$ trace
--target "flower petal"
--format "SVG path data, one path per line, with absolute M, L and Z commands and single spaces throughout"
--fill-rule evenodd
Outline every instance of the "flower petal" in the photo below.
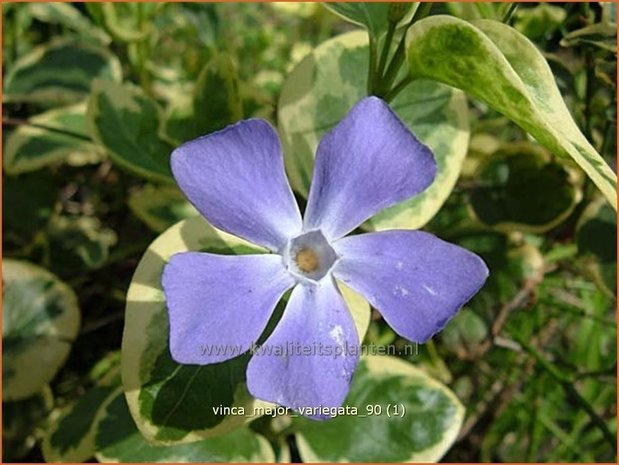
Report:
M 263 346 L 257 350 L 248 365 L 247 376 L 248 390 L 254 397 L 294 409 L 305 407 L 340 407 L 348 392 L 351 379 L 359 358 L 359 340 L 353 320 L 343 299 L 331 278 L 325 278 L 317 285 L 296 285 L 281 320 Z M 310 415 L 323 419 L 323 415 Z
M 379 310 L 385 319 L 396 332 L 407 339 L 417 342 L 425 341 L 442 328 L 448 321 L 483 285 L 488 275 L 488 269 L 481 258 L 465 249 L 441 240 L 426 232 L 393 230 L 346 237 L 332 245 L 342 257 L 333 271 L 336 277 L 367 298 L 370 303 Z
M 276 132 L 266 121 L 251 119 L 240 122 L 214 133 L 183 144 L 173 152 L 171 160 L 172 171 L 178 184 L 189 200 L 208 221 L 218 228 L 274 251 L 280 250 L 288 238 L 300 231 L 302 223 L 300 213 L 285 175 L 281 146 Z
M 249 349 L 258 339 L 265 328 L 274 309 L 284 292 L 293 285 L 294 281 L 284 267 L 281 257 L 277 255 L 252 255 L 228 256 L 194 252 L 174 254 L 164 269 L 162 281 L 168 307 L 170 326 L 170 349 L 173 359 L 179 363 L 204 365 L 219 362 L 236 357 Z
M 321 229 L 329 241 L 343 236 L 380 211 L 423 191 L 433 182 L 436 172 L 436 163 L 431 150 L 420 142 L 398 118 L 385 102 L 375 97 L 368 97 L 356 104 L 344 119 L 325 135 L 318 146 L 313 178 L 304 223 L 304 230 Z

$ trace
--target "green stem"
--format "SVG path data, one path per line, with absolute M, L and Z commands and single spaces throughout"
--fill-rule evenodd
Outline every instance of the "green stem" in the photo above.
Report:
M 396 84 L 393 87 L 389 92 L 385 95 L 384 100 L 389 103 L 405 88 L 414 80 L 412 76 L 408 75 L 402 79 Z
M 149 35 L 148 35 L 136 43 L 136 49 L 138 56 L 139 79 L 141 87 L 150 95 L 152 96 L 150 77 L 147 65 L 149 50 Z M 143 8 L 144 4 L 138 4 L 138 28 L 141 30 L 146 30 L 146 15 Z
M 374 95 L 376 88 L 376 56 L 377 48 L 375 40 L 370 33 L 369 38 L 369 61 L 367 83 L 367 91 L 368 95 Z
M 593 60 L 593 56 L 591 51 L 588 47 L 585 51 L 586 81 L 584 117 L 585 128 L 585 135 L 589 141 L 593 144 L 594 142 L 592 138 L 592 102 L 595 89 L 595 68 Z
M 607 151 L 612 138 L 611 139 L 612 128 L 616 126 L 616 121 L 611 121 L 611 119 L 607 119 L 603 133 L 604 134 L 602 143 L 600 148 L 599 153 L 604 157 Z
M 408 29 L 415 23 L 428 16 L 432 7 L 432 2 L 424 2 L 418 9 L 415 15 L 406 26 L 396 50 L 383 76 L 381 84 L 381 90 L 388 94 L 396 78 L 405 59 L 406 37 Z
M 376 71 L 379 78 L 382 78 L 385 67 L 387 63 L 387 59 L 391 48 L 391 44 L 396 28 L 396 22 L 390 21 L 381 52 L 379 63 Z
M 538 363 L 555 381 L 559 383 L 569 397 L 581 408 L 587 413 L 592 424 L 596 426 L 601 432 L 606 441 L 610 444 L 615 453 L 617 452 L 616 438 L 609 429 L 606 423 L 597 413 L 592 406 L 578 391 L 574 386 L 573 379 L 559 370 L 559 369 L 546 359 L 547 358 L 522 337 L 519 335 L 514 338 L 529 354 L 533 356 Z
M 502 22 L 508 25 L 511 20 L 511 19 L 518 7 L 518 3 L 517 2 L 513 2 L 509 7 L 509 9 L 508 9 L 503 17 Z

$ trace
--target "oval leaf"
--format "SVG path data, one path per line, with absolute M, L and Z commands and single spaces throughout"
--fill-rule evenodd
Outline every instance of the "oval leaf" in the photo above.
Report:
M 18 400 L 26 398 L 41 390 L 55 375 L 66 359 L 79 329 L 80 315 L 76 296 L 70 288 L 51 273 L 29 263 L 4 258 L 2 265 L 3 283 L 2 341 L 3 400 Z
M 249 358 L 247 353 L 226 362 L 206 366 L 180 365 L 172 360 L 168 349 L 169 327 L 164 295 L 160 282 L 163 268 L 173 254 L 190 250 L 226 254 L 262 253 L 262 249 L 212 227 L 200 216 L 177 223 L 156 239 L 145 253 L 137 268 L 128 291 L 122 350 L 123 383 L 130 411 L 139 429 L 149 442 L 167 444 L 193 441 L 223 434 L 239 427 L 251 418 L 256 401 L 248 394 L 245 385 L 245 371 Z M 340 287 L 357 324 L 358 335 L 364 336 L 369 324 L 369 307 L 365 300 L 346 288 Z M 231 407 L 243 407 L 247 416 L 237 415 L 226 416 L 216 410 L 218 406 Z
M 97 146 L 90 141 L 85 118 L 86 106 L 83 102 L 75 105 L 49 111 L 35 116 L 29 119 L 29 124 L 19 126 L 15 131 L 11 132 L 4 147 L 3 160 L 4 169 L 9 174 L 17 174 L 37 170 L 46 166 L 63 161 L 75 166 L 98 162 L 101 158 L 102 152 Z
M 92 79 L 99 78 L 115 81 L 121 81 L 121 68 L 118 59 L 105 49 L 88 43 L 71 40 L 61 40 L 35 49 L 16 62 L 8 72 L 4 82 L 3 102 L 28 102 L 58 104 L 64 104 L 73 103 L 86 97 L 90 91 Z
M 162 232 L 182 220 L 200 215 L 196 209 L 187 201 L 178 188 L 171 186 L 156 187 L 149 185 L 141 189 L 131 193 L 128 202 L 130 208 L 134 214 L 155 231 Z
M 455 440 L 463 421 L 464 408 L 454 394 L 445 386 L 411 364 L 395 357 L 381 356 L 372 356 L 363 358 L 354 376 L 351 390 L 345 405 L 357 408 L 357 415 L 343 415 L 324 422 L 318 422 L 303 418 L 294 419 L 298 430 L 296 437 L 300 455 L 304 462 L 434 462 L 441 458 Z
M 194 87 L 192 96 L 184 94 L 174 98 L 166 111 L 165 128 L 166 134 L 179 143 L 219 130 L 243 118 L 243 100 L 241 96 L 242 89 L 239 82 L 236 67 L 230 55 L 225 53 L 220 53 L 211 59 L 202 70 Z
M 570 178 L 570 173 L 559 163 L 551 161 L 549 156 L 537 146 L 523 143 L 505 147 L 491 156 L 479 170 L 475 179 L 479 186 L 474 188 L 470 196 L 472 208 L 476 215 L 482 222 L 495 228 L 507 232 L 515 229 L 528 232 L 542 233 L 558 225 L 568 217 L 581 197 L 581 192 Z
M 87 113 L 92 136 L 109 153 L 113 160 L 123 167 L 139 175 L 157 180 L 173 181 L 168 161 L 173 147 L 159 136 L 161 125 L 160 111 L 156 103 L 144 94 L 140 88 L 129 84 L 124 85 L 108 81 L 96 80 L 93 85 Z
M 410 71 L 414 77 L 434 79 L 464 90 L 473 96 L 484 101 L 494 109 L 507 116 L 537 139 L 539 143 L 555 154 L 573 158 L 598 187 L 616 211 L 617 206 L 616 191 L 617 185 L 616 176 L 608 165 L 582 134 L 572 118 L 555 83 L 550 67 L 539 51 L 529 40 L 514 29 L 496 21 L 478 20 L 471 24 L 456 18 L 439 15 L 419 21 L 409 30 L 407 54 Z
M 222 53 L 216 56 L 204 67 L 199 76 L 194 93 L 193 107 L 194 111 L 194 125 L 196 129 L 196 135 L 204 135 L 223 128 L 228 125 L 241 119 L 243 115 L 243 109 L 236 67 L 230 56 Z
M 368 54 L 366 33 L 352 32 L 334 38 L 323 43 L 302 61 L 290 74 L 284 85 L 279 102 L 278 121 L 284 147 L 287 170 L 293 189 L 305 197 L 311 181 L 315 151 L 321 137 L 343 118 L 352 106 L 364 96 Z M 409 86 L 393 100 L 391 106 L 408 127 L 425 143 L 432 148 L 438 162 L 438 171 L 434 183 L 423 193 L 382 212 L 365 224 L 366 229 L 420 228 L 432 218 L 450 193 L 458 177 L 466 153 L 469 135 L 467 103 L 462 93 L 438 83 L 422 80 Z
M 115 383 L 98 385 L 91 389 L 73 405 L 63 410 L 51 424 L 43 439 L 42 448 L 44 459 L 48 462 L 84 462 L 95 455 L 95 434 L 100 421 L 108 404 L 122 393 L 119 377 L 116 377 Z
M 241 428 L 226 435 L 191 443 L 171 446 L 156 446 L 148 443 L 137 429 L 128 409 L 125 397 L 119 394 L 105 407 L 102 418 L 97 427 L 96 439 L 97 459 L 101 462 L 180 462 L 274 462 L 275 458 L 273 450 L 265 439 L 247 428 Z

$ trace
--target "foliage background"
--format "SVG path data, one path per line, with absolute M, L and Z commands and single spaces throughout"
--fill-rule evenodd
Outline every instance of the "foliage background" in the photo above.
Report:
M 75 292 L 81 315 L 79 331 L 67 330 L 71 351 L 49 384 L 26 399 L 3 401 L 3 461 L 43 461 L 41 443 L 57 420 L 58 412 L 90 392 L 116 365 L 122 336 L 126 291 L 141 255 L 162 230 L 194 213 L 166 177 L 167 162 L 141 170 L 147 156 L 244 117 L 259 116 L 277 122 L 278 100 L 287 76 L 309 51 L 331 37 L 357 28 L 318 4 L 125 4 L 113 6 L 3 3 L 3 258 L 27 261 L 52 272 Z M 460 178 L 447 200 L 425 229 L 484 255 L 492 274 L 483 291 L 434 339 L 408 360 L 450 387 L 466 407 L 466 418 L 457 440 L 445 457 L 445 461 L 615 461 L 616 425 L 616 217 L 592 184 L 571 164 L 540 148 L 526 133 L 478 100 L 469 100 L 471 139 Z M 616 11 L 607 4 L 519 4 L 516 9 L 490 4 L 434 4 L 431 14 L 446 13 L 466 19 L 480 18 L 505 19 L 538 46 L 550 64 L 562 94 L 576 122 L 607 162 L 616 170 L 616 25 Z M 5 315 L 15 303 L 5 293 L 3 319 L 3 378 L 14 346 L 35 343 L 31 333 L 5 334 Z M 294 459 L 299 459 L 294 439 L 262 419 L 251 427 L 267 437 L 277 450 L 283 437 Z M 366 342 L 406 345 L 373 313 Z M 120 100 L 104 100 L 105 87 L 95 81 L 98 76 L 128 83 Z M 23 284 L 28 301 L 60 299 L 49 288 Z M 58 60 L 36 58 L 39 45 L 59 52 Z M 505 172 L 517 173 L 516 182 L 506 182 Z M 114 114 L 96 125 L 98 113 Z M 576 32 L 593 25 L 593 32 Z

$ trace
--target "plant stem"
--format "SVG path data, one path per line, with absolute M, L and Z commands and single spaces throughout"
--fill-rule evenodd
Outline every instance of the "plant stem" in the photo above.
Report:
M 396 22 L 390 21 L 381 52 L 380 58 L 376 72 L 379 77 L 382 78 L 391 46 L 391 44 L 396 28 Z
M 585 128 L 585 135 L 590 143 L 594 144 L 592 129 L 592 102 L 595 89 L 595 68 L 591 51 L 588 47 L 585 51 L 586 81 L 584 117 Z
M 406 87 L 415 80 L 409 75 L 400 80 L 397 84 L 395 84 L 391 90 L 385 95 L 384 100 L 389 103 Z
M 147 35 L 136 43 L 136 49 L 138 56 L 138 69 L 140 85 L 148 94 L 152 96 L 149 72 L 147 68 L 147 59 L 149 44 L 149 35 Z M 138 27 L 141 31 L 146 30 L 146 16 L 142 4 L 138 4 Z
M 599 150 L 600 155 L 604 156 L 607 151 L 612 138 L 611 137 L 612 130 L 616 125 L 616 121 L 612 121 L 611 119 L 607 119 L 603 132 L 604 135 L 601 146 Z
M 367 83 L 367 91 L 368 95 L 374 95 L 376 90 L 375 86 L 376 84 L 376 48 L 377 48 L 375 39 L 370 33 L 369 38 L 369 61 Z
M 406 26 L 396 50 L 381 80 L 381 90 L 384 94 L 388 94 L 400 70 L 402 64 L 405 58 L 406 36 L 409 28 L 415 23 L 428 16 L 432 7 L 432 2 L 424 2 L 418 9 L 416 13 Z
M 517 9 L 518 8 L 518 4 L 517 2 L 513 2 L 509 7 L 509 8 L 506 12 L 503 17 L 502 22 L 506 24 L 509 24 L 513 15 Z

